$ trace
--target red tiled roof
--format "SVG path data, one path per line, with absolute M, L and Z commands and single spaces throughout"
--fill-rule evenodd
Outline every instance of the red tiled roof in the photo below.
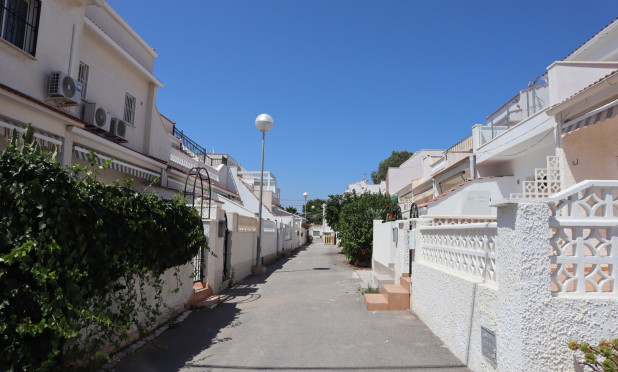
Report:
M 175 123 L 177 122 L 173 121 L 166 116 L 160 113 L 159 112 L 160 116 L 161 116 L 172 123 L 173 124 L 177 124 Z
M 447 195 L 452 193 L 457 189 L 468 183 L 479 180 L 483 180 L 487 179 L 498 178 L 495 176 L 491 176 L 487 177 L 480 177 L 472 179 L 469 179 L 460 183 L 457 185 L 446 191 L 434 198 L 426 202 L 419 205 L 418 206 L 419 208 L 428 206 L 430 204 L 446 196 Z
M 618 20 L 618 17 L 615 19 L 600 30 L 579 46 L 565 57 L 561 60 L 563 61 L 565 60 L 576 52 L 580 49 L 592 39 L 598 35 L 606 29 L 612 24 Z

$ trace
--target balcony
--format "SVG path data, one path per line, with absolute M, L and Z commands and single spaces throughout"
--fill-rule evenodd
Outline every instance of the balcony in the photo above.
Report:
M 477 125 L 473 127 L 475 145 L 474 146 L 475 150 L 512 128 L 534 116 L 538 113 L 545 110 L 549 104 L 549 84 L 535 86 L 522 90 L 493 113 L 487 117 L 487 126 Z
M 431 174 L 434 175 L 452 166 L 463 159 L 468 157 L 472 153 L 473 147 L 473 139 L 472 135 L 470 135 L 448 149 L 444 151 L 441 157 L 430 164 L 431 170 Z
M 200 158 L 192 157 L 184 152 L 177 149 L 172 148 L 170 155 L 170 162 L 177 167 L 182 169 L 188 172 L 193 168 L 202 168 L 206 166 L 210 178 L 215 181 L 219 181 L 219 173 L 216 168 L 202 162 Z
M 174 126 L 173 131 L 173 136 L 181 140 L 182 145 L 182 149 L 186 154 L 195 159 L 201 161 L 201 162 L 214 168 L 221 164 L 227 164 L 222 157 L 214 159 L 208 155 L 206 149 L 201 146 L 196 142 L 187 136 L 181 131 Z

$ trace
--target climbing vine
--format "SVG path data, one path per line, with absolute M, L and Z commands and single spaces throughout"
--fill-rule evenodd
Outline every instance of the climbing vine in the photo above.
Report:
M 163 308 L 161 273 L 186 263 L 206 244 L 200 216 L 179 197 L 167 201 L 154 194 L 141 193 L 124 186 L 104 184 L 96 179 L 96 171 L 77 166 L 65 169 L 54 160 L 56 154 L 43 152 L 34 139 L 30 125 L 21 137 L 15 131 L 8 147 L 0 156 L 0 370 L 64 370 L 69 361 L 91 359 L 96 356 L 102 345 L 117 344 L 128 337 L 134 328 L 143 333 L 159 316 Z

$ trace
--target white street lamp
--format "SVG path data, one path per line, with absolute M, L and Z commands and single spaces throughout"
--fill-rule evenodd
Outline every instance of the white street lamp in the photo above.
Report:
M 306 191 L 305 193 L 304 191 L 303 196 L 305 200 L 305 204 L 303 210 L 304 208 L 305 216 L 305 221 L 307 218 L 307 210 L 306 206 L 307 200 L 309 194 Z
M 261 245 L 262 223 L 262 209 L 263 187 L 264 159 L 265 133 L 271 130 L 274 124 L 273 120 L 271 116 L 267 114 L 262 114 L 257 117 L 255 121 L 255 125 L 258 130 L 262 132 L 262 140 L 261 163 L 260 191 L 259 194 L 259 207 L 258 234 L 257 244 L 256 265 L 256 271 L 261 271 L 262 262 L 261 257 Z
M 324 203 L 322 204 L 323 212 L 323 221 L 322 236 L 324 239 L 325 233 L 325 213 L 326 203 Z

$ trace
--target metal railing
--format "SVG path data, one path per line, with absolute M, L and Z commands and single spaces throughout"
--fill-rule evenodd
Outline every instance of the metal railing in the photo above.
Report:
M 226 164 L 223 160 L 219 159 L 215 160 L 208 156 L 205 148 L 201 146 L 196 142 L 184 134 L 183 131 L 179 130 L 174 126 L 173 129 L 173 135 L 177 138 L 181 139 L 183 146 L 201 160 L 205 164 L 210 166 L 215 167 L 220 164 Z

